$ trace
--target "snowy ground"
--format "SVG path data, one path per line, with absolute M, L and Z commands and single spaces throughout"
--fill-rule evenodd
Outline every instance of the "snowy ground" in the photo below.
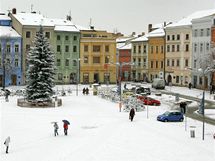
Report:
M 156 121 L 156 116 L 170 108 L 165 102 L 166 98 L 162 98 L 162 106 L 148 106 L 148 119 L 147 116 L 147 110 L 136 113 L 133 123 L 128 120 L 128 113 L 123 112 L 119 112 L 118 104 L 102 99 L 96 96 L 92 96 L 91 92 L 89 96 L 83 96 L 80 90 L 78 98 L 74 90 L 72 95 L 63 97 L 63 106 L 58 108 L 41 109 L 21 108 L 16 106 L 16 97 L 10 97 L 10 102 L 6 102 L 0 97 L 1 136 L 0 145 L 1 149 L 0 158 L 4 161 L 96 161 L 179 161 L 215 161 L 215 141 L 212 137 L 215 131 L 215 127 L 207 124 L 205 126 L 205 141 L 202 140 L 202 123 L 191 119 L 187 119 L 187 123 L 185 127 L 185 122 L 173 123 L 165 123 Z M 63 136 L 62 119 L 66 119 L 70 121 L 68 136 Z M 3 142 L 7 136 L 11 136 L 11 142 L 9 150 L 9 154 L 5 154 L 5 149 Z M 53 126 L 52 121 L 57 121 L 60 127 L 59 132 L 60 135 L 56 137 L 53 136 Z M 191 126 L 195 126 L 195 138 L 190 137 Z M 212 109 L 209 113 L 213 113 Z

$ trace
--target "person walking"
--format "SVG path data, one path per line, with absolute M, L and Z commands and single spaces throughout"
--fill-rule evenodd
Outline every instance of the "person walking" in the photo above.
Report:
M 8 153 L 9 146 L 10 140 L 10 136 L 8 136 L 5 141 L 4 143 L 6 147 L 6 153 Z
M 59 127 L 56 121 L 54 124 L 54 133 L 55 137 L 57 135 L 59 135 L 58 132 Z
M 129 113 L 129 118 L 132 122 L 135 115 L 135 111 L 134 108 L 131 108 L 130 112 Z
M 68 128 L 68 124 L 64 122 L 63 129 L 64 127 L 64 134 L 67 135 Z
M 87 86 L 86 91 L 87 96 L 89 94 L 89 90 Z
M 85 87 L 84 89 L 83 87 L 83 93 L 82 91 L 83 95 L 85 95 L 86 91 Z
M 188 84 L 190 90 L 192 87 L 192 86 L 191 82 Z

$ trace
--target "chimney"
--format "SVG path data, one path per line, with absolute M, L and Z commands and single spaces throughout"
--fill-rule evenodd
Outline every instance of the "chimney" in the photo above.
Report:
M 13 8 L 12 10 L 12 14 L 16 14 L 16 8 Z
M 145 32 L 142 32 L 142 36 L 146 35 L 145 34 Z
M 67 15 L 66 20 L 71 21 L 71 19 L 72 19 L 70 15 Z
M 94 26 L 90 26 L 90 29 L 94 30 Z
M 152 30 L 152 24 L 148 24 L 148 32 L 151 32 Z
M 132 32 L 132 36 L 133 36 L 137 33 L 134 32 Z
M 166 26 L 166 22 L 164 22 L 164 28 Z

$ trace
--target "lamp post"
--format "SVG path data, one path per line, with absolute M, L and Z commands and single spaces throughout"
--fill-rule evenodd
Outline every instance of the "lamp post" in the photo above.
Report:
M 79 80 L 80 68 L 80 64 L 79 64 L 81 59 L 79 58 L 80 59 L 76 59 L 77 65 L 77 76 L 76 80 L 77 78 L 76 83 L 76 96 L 78 96 L 78 88 Z

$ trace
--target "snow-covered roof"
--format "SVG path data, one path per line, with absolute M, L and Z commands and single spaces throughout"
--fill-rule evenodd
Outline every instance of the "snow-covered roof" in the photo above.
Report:
M 78 28 L 77 30 L 77 27 L 75 25 L 69 26 L 64 25 L 62 26 L 56 25 L 58 26 L 55 26 L 54 30 L 57 31 L 61 31 L 74 32 L 80 32 Z
M 36 13 L 16 13 L 18 14 L 13 14 L 14 17 L 23 25 L 40 26 L 38 25 L 47 26 L 64 25 L 75 25 L 72 22 L 65 19 L 55 19 L 47 18 L 40 14 Z
M 187 26 L 193 24 L 190 22 L 194 19 L 200 18 L 208 16 L 213 15 L 215 14 L 215 9 L 212 9 L 208 10 L 198 11 L 186 17 L 175 23 L 169 25 L 165 28 L 168 28 L 180 26 Z
M 148 36 L 146 37 L 156 37 L 165 36 L 165 33 L 163 28 L 159 28 L 159 29 L 154 30 L 146 35 Z
M 128 50 L 132 48 L 132 44 L 130 43 L 128 44 L 123 46 L 118 49 L 120 50 Z
M 148 41 L 147 35 L 149 34 L 145 35 L 144 35 L 132 40 L 131 42 L 137 42 Z
M 1 14 L 0 12 L 0 20 L 11 20 L 11 18 L 4 14 Z
M 116 43 L 116 48 L 119 49 L 125 45 L 125 42 L 118 42 L 120 43 Z
M 120 37 L 116 39 L 116 41 L 117 43 L 129 41 L 128 40 L 135 38 L 133 37 Z
M 8 26 L 0 26 L 0 37 L 6 37 L 4 36 L 9 37 L 21 37 L 12 27 Z

